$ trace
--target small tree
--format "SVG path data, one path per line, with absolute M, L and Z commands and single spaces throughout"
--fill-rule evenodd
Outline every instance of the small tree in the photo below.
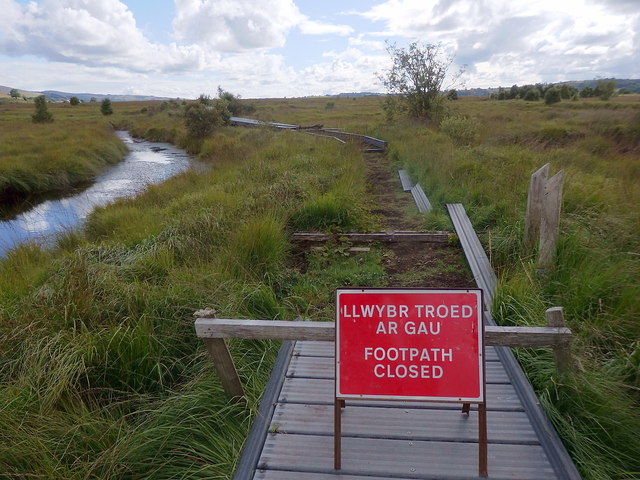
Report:
M 447 97 L 448 99 L 453 101 L 458 100 L 458 94 L 456 89 L 450 89 L 447 93 Z
M 19 98 L 21 97 L 21 93 L 15 88 L 10 90 L 10 97 L 13 98 Z
M 613 94 L 615 90 L 615 86 L 616 86 L 614 81 L 599 81 L 596 85 L 594 91 L 594 95 L 599 97 L 602 100 L 608 100 Z
M 224 90 L 218 85 L 218 99 L 227 102 L 228 109 L 231 115 L 240 115 L 244 113 L 253 113 L 255 110 L 255 106 L 250 103 L 242 103 L 240 95 L 235 95 L 229 92 Z
M 441 110 L 442 101 L 442 84 L 453 61 L 453 57 L 445 56 L 440 45 L 426 44 L 421 45 L 414 41 L 407 49 L 397 47 L 393 44 L 387 44 L 387 51 L 391 57 L 392 63 L 390 70 L 379 76 L 392 99 L 397 99 L 411 116 L 418 118 L 431 118 Z M 459 78 L 463 72 L 462 68 L 454 78 L 454 84 Z
M 101 113 L 104 115 L 109 115 L 113 114 L 113 111 L 111 101 L 109 98 L 106 98 L 102 100 L 101 105 Z
M 46 99 L 44 95 L 41 95 L 35 98 L 35 106 L 36 114 L 32 115 L 32 119 L 33 123 L 48 123 L 53 122 L 53 118 L 52 114 L 48 111 Z
M 69 100 L 70 104 L 73 106 L 75 106 L 79 104 L 80 102 L 79 98 L 75 96 L 72 96 Z
M 561 91 L 559 88 L 555 87 L 550 87 L 552 88 L 547 89 L 544 96 L 544 100 L 546 105 L 549 105 L 561 102 L 562 97 L 561 96 Z

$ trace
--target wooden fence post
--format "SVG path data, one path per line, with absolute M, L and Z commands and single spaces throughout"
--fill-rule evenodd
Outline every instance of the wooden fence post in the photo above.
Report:
M 540 224 L 540 248 L 538 260 L 538 268 L 545 270 L 550 268 L 555 257 L 559 229 L 562 198 L 563 171 L 561 170 L 547 181 L 545 189 L 542 220 Z
M 572 362 L 569 341 L 560 340 L 553 348 L 556 365 L 558 372 L 563 373 L 569 373 L 572 369 Z M 560 328 L 565 327 L 564 316 L 562 307 L 552 307 L 546 310 L 545 315 L 549 327 L 553 327 Z
M 204 338 L 204 342 L 217 374 L 227 395 L 233 400 L 239 403 L 244 402 L 244 391 L 232 358 L 224 339 L 222 338 Z M 195 312 L 193 317 L 200 318 L 211 318 L 215 317 L 215 312 L 209 309 Z
M 547 163 L 531 175 L 526 210 L 524 238 L 524 244 L 525 248 L 530 249 L 534 247 L 539 238 L 540 229 L 543 207 L 543 202 L 550 164 Z

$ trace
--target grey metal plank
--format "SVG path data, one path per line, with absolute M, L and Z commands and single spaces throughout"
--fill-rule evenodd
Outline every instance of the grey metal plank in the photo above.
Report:
M 454 228 L 462 246 L 467 260 L 477 285 L 484 291 L 484 297 L 485 309 L 490 311 L 494 296 L 495 289 L 497 285 L 497 279 L 486 254 L 475 232 L 462 204 L 447 204 L 447 208 L 449 212 Z
M 350 404 L 342 411 L 342 434 L 346 437 L 385 438 L 395 439 L 473 442 L 478 440 L 477 417 L 475 412 L 464 416 L 458 408 L 454 410 L 401 408 L 364 407 Z M 287 404 L 283 403 L 278 405 L 274 413 L 270 431 L 286 434 L 333 435 L 333 405 Z M 536 445 L 540 444 L 525 412 L 509 411 L 489 411 L 488 416 L 488 442 Z
M 306 472 L 292 472 L 277 470 L 261 470 L 256 472 L 254 480 L 372 480 L 388 478 L 388 477 L 373 476 L 347 475 L 340 473 L 330 474 Z M 394 480 L 413 480 L 405 478 L 394 477 Z
M 334 379 L 322 379 L 287 377 L 281 390 L 280 402 L 318 404 L 334 404 Z M 521 410 L 522 408 L 517 394 L 512 385 L 498 384 L 488 384 L 487 389 L 487 409 L 512 410 Z M 386 406 L 397 406 L 401 408 L 412 406 L 419 408 L 439 406 L 446 408 L 460 408 L 459 404 L 412 402 L 399 401 L 395 402 L 385 401 Z M 361 400 L 353 400 L 354 404 L 362 404 Z M 363 404 L 375 404 L 375 402 L 368 401 Z
M 292 358 L 287 374 L 288 377 L 321 378 L 334 379 L 335 361 L 333 357 L 311 357 L 299 355 Z M 486 375 L 487 383 L 510 383 L 507 373 L 501 363 L 497 361 L 488 361 L 486 364 Z
M 388 478 L 388 477 L 373 476 L 347 475 L 337 472 L 333 474 L 302 472 L 296 471 L 296 472 L 276 470 L 261 470 L 256 472 L 254 480 L 372 480 Z M 412 480 L 405 477 L 394 477 L 394 480 Z
M 335 354 L 335 342 L 317 341 L 298 341 L 295 346 L 294 355 L 300 355 L 324 357 L 333 357 Z
M 410 178 L 410 177 L 407 171 L 403 169 L 402 169 L 398 171 L 398 173 L 402 187 L 404 192 L 410 192 L 414 185 Z
M 416 183 L 411 190 L 411 191 L 419 211 L 422 213 L 431 211 L 432 207 L 427 197 L 419 183 Z
M 377 439 L 344 437 L 342 441 L 342 474 L 435 479 L 465 479 L 477 477 L 478 444 L 472 443 Z M 258 468 L 291 471 L 333 473 L 333 438 L 329 436 L 276 434 L 268 436 Z M 554 478 L 554 473 L 541 447 L 533 445 L 490 444 L 487 449 L 490 478 L 529 480 L 536 480 Z

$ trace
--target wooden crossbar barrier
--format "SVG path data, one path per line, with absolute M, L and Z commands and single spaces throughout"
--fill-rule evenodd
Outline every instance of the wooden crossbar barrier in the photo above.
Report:
M 449 233 L 440 231 L 435 232 L 397 231 L 391 231 L 389 232 L 351 233 L 329 234 L 321 232 L 296 232 L 292 234 L 292 240 L 299 242 L 325 242 L 334 239 L 348 241 L 353 243 L 366 242 L 396 242 L 407 241 L 433 243 L 449 243 Z
M 333 341 L 335 337 L 335 322 L 285 321 L 238 319 L 198 318 L 195 322 L 196 335 L 201 338 L 225 338 L 323 341 Z M 529 347 L 538 348 L 562 346 L 569 342 L 571 337 L 571 330 L 565 327 L 527 327 L 505 326 L 485 326 L 485 337 L 486 345 L 491 346 Z
M 323 341 L 333 341 L 335 337 L 335 322 L 258 320 L 248 319 L 225 319 L 209 317 L 210 311 L 196 312 L 195 328 L 197 336 L 203 339 L 227 394 L 233 398 L 242 398 L 244 394 L 233 361 L 224 342 L 224 338 Z M 567 369 L 570 361 L 569 347 L 572 334 L 570 329 L 562 326 L 558 312 L 559 307 L 554 307 L 552 315 L 547 315 L 551 325 L 547 327 L 485 326 L 484 338 L 486 346 L 499 346 L 545 348 L 554 348 L 557 362 L 562 362 L 559 369 Z

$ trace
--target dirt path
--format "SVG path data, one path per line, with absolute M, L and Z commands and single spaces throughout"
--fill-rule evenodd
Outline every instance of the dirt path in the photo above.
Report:
M 474 287 L 474 283 L 465 263 L 462 252 L 457 246 L 422 243 L 417 242 L 390 243 L 383 265 L 389 277 L 389 287 L 456 288 Z M 384 230 L 421 230 L 421 218 L 411 194 L 402 190 L 397 171 L 393 169 L 386 154 L 365 154 L 368 171 L 368 192 L 371 196 L 376 207 L 371 210 L 380 220 Z

